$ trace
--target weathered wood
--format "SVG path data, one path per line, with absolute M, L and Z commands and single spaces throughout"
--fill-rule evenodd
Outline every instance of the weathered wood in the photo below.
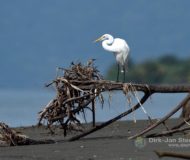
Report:
M 180 109 L 181 109 L 184 104 L 190 99 L 190 94 L 188 94 L 184 100 L 179 104 L 170 112 L 160 120 L 157 122 L 153 124 L 149 127 L 145 129 L 139 133 L 138 133 L 133 136 L 129 137 L 129 139 L 133 139 L 143 135 L 156 127 L 164 122 L 174 114 Z
M 126 84 L 130 89 L 130 85 L 132 85 L 133 89 L 134 87 L 136 91 L 148 92 L 153 93 L 186 93 L 190 92 L 190 85 L 186 84 L 167 85 L 151 84 L 142 84 L 128 83 L 124 83 L 112 81 L 106 80 L 96 80 L 86 81 L 82 82 L 77 80 L 71 80 L 70 83 L 79 85 L 81 89 L 86 90 L 88 90 L 93 87 L 94 89 L 94 86 L 102 86 L 103 91 L 119 90 L 123 90 L 123 88 Z M 59 81 L 62 80 L 61 76 L 60 78 L 56 79 Z
M 124 112 L 110 120 L 101 124 L 102 125 L 99 125 L 81 134 L 70 138 L 68 141 L 74 141 L 79 139 L 92 133 L 105 127 L 118 120 L 126 116 L 132 112 L 140 107 L 141 105 L 142 104 L 148 99 L 150 95 L 151 94 L 147 93 L 142 97 L 141 101 L 140 99 L 141 104 L 139 103 L 138 103 L 130 109 L 125 112 Z
M 190 100 L 189 102 L 188 100 L 186 104 L 184 104 L 182 112 L 180 116 L 182 118 L 186 119 L 190 117 Z
M 171 136 L 175 133 L 183 132 L 189 130 L 190 130 L 190 127 L 185 127 L 183 128 L 177 129 L 173 129 L 166 131 L 161 132 L 163 133 L 155 133 L 147 135 L 146 138 L 152 137 L 156 137 L 169 136 L 170 135 Z
M 23 134 L 19 133 L 17 133 L 14 129 L 8 128 L 10 127 L 6 124 L 2 122 L 0 122 L 0 141 L 3 142 L 3 147 L 4 145 L 15 146 L 28 145 L 45 144 L 51 144 L 56 142 L 52 140 L 35 140 L 30 138 Z
M 95 127 L 96 125 L 95 112 L 95 100 L 93 100 L 92 103 L 92 126 Z
M 56 97 L 46 106 L 44 110 L 40 112 L 39 116 L 39 124 L 43 119 L 46 123 L 50 130 L 51 126 L 55 123 L 60 124 L 65 131 L 69 128 L 69 124 L 77 123 L 81 122 L 77 118 L 77 114 L 85 114 L 85 110 L 89 108 L 92 113 L 92 123 L 95 127 L 95 112 L 95 102 L 97 98 L 102 99 L 102 92 L 118 91 L 122 91 L 126 96 L 132 96 L 137 99 L 139 104 L 139 98 L 136 93 L 139 92 L 144 92 L 145 96 L 150 95 L 157 93 L 190 93 L 190 85 L 183 84 L 169 85 L 147 84 L 124 83 L 106 80 L 103 80 L 98 70 L 94 67 L 93 63 L 88 63 L 84 65 L 80 63 L 76 64 L 72 63 L 69 69 L 64 69 L 63 75 L 59 76 L 59 74 L 54 81 L 47 86 L 55 84 L 56 89 L 57 93 Z M 166 122 L 165 121 L 169 118 L 183 106 L 179 106 L 164 117 L 158 122 L 153 124 L 149 127 L 143 130 L 142 133 L 137 134 L 131 137 L 132 138 L 146 133 L 153 129 L 162 123 L 166 126 Z M 129 112 L 129 110 L 108 121 L 99 126 L 92 128 L 92 130 L 88 131 L 87 130 L 88 134 L 110 124 L 114 121 L 120 119 L 120 117 L 125 116 L 133 112 L 135 107 L 133 107 Z M 137 104 L 137 108 L 142 107 L 143 111 L 147 115 L 149 120 L 152 120 L 148 113 L 144 110 L 143 105 Z M 170 131 L 169 126 L 166 130 Z M 82 135 L 85 136 L 86 132 Z M 184 103 L 179 105 L 184 105 Z
M 190 159 L 190 154 L 180 153 L 173 152 L 169 152 L 155 151 L 155 152 L 159 158 L 166 157 L 173 157 L 177 158 Z
M 65 135 L 68 129 L 77 130 L 78 127 L 80 127 L 81 123 L 77 115 L 79 114 L 83 114 L 85 118 L 85 110 L 89 108 L 91 112 L 92 110 L 93 124 L 95 127 L 95 98 L 99 96 L 101 93 L 100 88 L 95 88 L 98 86 L 94 86 L 88 90 L 84 90 L 80 85 L 80 83 L 76 84 L 77 83 L 72 83 L 73 80 L 76 80 L 80 82 L 85 82 L 93 80 L 100 80 L 102 79 L 100 74 L 98 70 L 94 67 L 93 63 L 86 63 L 88 64 L 84 65 L 81 63 L 76 63 L 78 64 L 71 63 L 71 66 L 67 69 L 61 68 L 57 68 L 63 70 L 64 70 L 63 75 L 59 76 L 60 75 L 57 75 L 55 81 L 54 79 L 52 83 L 46 85 L 46 86 L 55 85 L 57 95 L 56 96 L 51 102 L 46 105 L 44 109 L 40 112 L 39 113 L 39 120 L 38 124 L 41 124 L 42 121 L 46 122 L 47 126 L 50 130 L 54 134 L 52 126 L 56 124 L 60 125 L 64 131 Z M 91 107 L 89 107 L 90 105 L 91 103 Z
M 183 121 L 177 125 L 172 128 L 172 130 L 175 129 L 177 129 L 181 127 L 186 124 L 186 122 L 190 121 L 190 117 L 186 119 L 183 119 Z

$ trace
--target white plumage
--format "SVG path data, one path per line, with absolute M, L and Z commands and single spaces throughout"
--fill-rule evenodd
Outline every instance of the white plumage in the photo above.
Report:
M 115 56 L 116 60 L 118 64 L 118 68 L 117 79 L 118 82 L 119 74 L 119 67 L 121 72 L 124 72 L 124 81 L 125 79 L 125 73 L 127 68 L 127 64 L 129 52 L 130 50 L 128 45 L 126 41 L 122 39 L 118 38 L 114 38 L 109 34 L 105 34 L 96 40 L 95 41 L 95 42 L 102 41 L 102 47 L 107 51 L 112 52 Z

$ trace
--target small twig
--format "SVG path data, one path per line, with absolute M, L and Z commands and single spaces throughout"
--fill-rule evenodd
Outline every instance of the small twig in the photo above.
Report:
M 45 87 L 48 87 L 55 83 L 55 81 L 50 82 L 52 83 L 45 84 Z

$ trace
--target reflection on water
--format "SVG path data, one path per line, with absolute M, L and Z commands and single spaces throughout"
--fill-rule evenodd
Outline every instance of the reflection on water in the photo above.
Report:
M 35 125 L 38 119 L 37 114 L 55 95 L 55 92 L 45 90 L 0 90 L 0 120 L 12 126 L 18 126 Z M 170 111 L 173 108 L 184 98 L 186 94 L 155 94 L 143 105 L 148 113 L 154 118 L 160 118 Z M 96 112 L 96 121 L 104 121 L 109 119 L 130 108 L 128 104 L 125 96 L 120 92 L 112 92 L 110 96 L 104 93 L 105 101 L 103 109 L 97 99 Z M 136 119 L 147 119 L 146 115 L 145 115 L 141 109 L 135 111 L 135 115 Z M 124 118 L 122 120 L 133 119 L 134 114 L 130 114 L 130 115 Z M 87 119 L 90 120 L 91 118 L 91 113 L 87 111 Z M 133 104 L 137 102 L 137 100 L 133 98 Z M 139 97 L 143 94 L 139 93 Z M 179 116 L 179 112 L 175 116 Z

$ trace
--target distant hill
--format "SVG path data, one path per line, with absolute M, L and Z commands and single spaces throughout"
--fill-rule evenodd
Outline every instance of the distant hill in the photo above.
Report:
M 190 0 L 166 0 L 152 1 L 148 0 L 134 1 L 117 1 L 113 0 L 97 1 L 90 1 L 86 0 L 76 1 L 72 0 L 68 1 L 57 0 L 57 1 L 48 0 L 44 1 L 34 0 L 30 1 L 22 0 L 10 0 L 8 1 L 0 1 L 0 72 L 1 76 L 0 81 L 0 88 L 36 88 L 43 87 L 43 84 L 51 80 L 55 77 L 55 67 L 60 66 L 67 67 L 71 61 L 80 61 L 85 62 L 89 58 L 96 58 L 97 65 L 102 74 L 106 74 L 109 67 L 114 61 L 114 57 L 102 49 L 101 45 L 92 43 L 93 40 L 105 33 L 110 33 L 117 37 L 121 37 L 127 40 L 131 49 L 130 57 L 136 61 L 141 62 L 148 58 L 155 58 L 166 53 L 173 53 L 181 57 L 187 57 L 189 54 L 189 46 L 190 36 L 189 32 L 190 24 L 189 18 L 190 14 L 189 8 L 190 4 Z
M 136 64 L 132 62 L 129 64 L 129 68 L 127 73 L 126 76 L 126 81 L 128 82 L 143 83 L 155 83 L 153 84 L 159 83 L 163 84 L 186 83 L 190 83 L 190 58 L 183 59 L 170 55 L 166 55 L 153 60 L 147 60 L 143 62 L 139 63 Z M 116 79 L 117 67 L 118 66 L 114 65 L 109 69 L 109 71 L 106 78 L 111 80 L 115 80 Z M 121 75 L 121 80 L 123 79 Z

